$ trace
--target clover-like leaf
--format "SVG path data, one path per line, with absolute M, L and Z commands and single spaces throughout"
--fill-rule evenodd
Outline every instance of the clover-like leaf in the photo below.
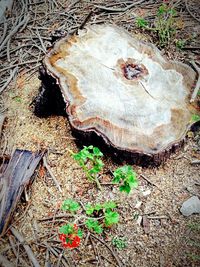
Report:
M 112 226 L 113 224 L 117 224 L 119 220 L 119 214 L 116 212 L 114 212 L 110 210 L 109 210 L 105 212 L 105 218 L 104 222 L 105 220 L 105 225 L 108 226 Z
M 79 203 L 71 199 L 66 199 L 63 203 L 61 208 L 64 212 L 65 211 L 75 212 L 80 209 L 80 205 L 78 204 Z
M 98 223 L 99 222 L 93 219 L 88 219 L 85 223 L 87 227 L 89 230 L 93 230 L 95 233 L 100 234 L 104 231 L 103 230 L 102 226 Z
M 73 224 L 66 224 L 68 225 L 64 225 L 60 227 L 59 232 L 62 234 L 67 234 L 65 235 L 72 234 L 74 232 L 74 228 Z
M 107 201 L 109 202 L 105 202 L 103 205 L 103 208 L 107 210 L 108 209 L 112 209 L 116 208 L 116 203 L 112 201 Z

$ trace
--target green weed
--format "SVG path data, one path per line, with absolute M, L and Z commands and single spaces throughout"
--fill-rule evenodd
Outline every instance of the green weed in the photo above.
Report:
M 171 8 L 165 4 L 163 4 L 158 8 L 154 22 L 152 27 L 150 26 L 148 21 L 143 18 L 138 17 L 137 19 L 136 17 L 136 24 L 137 26 L 146 30 L 152 31 L 157 34 L 159 42 L 159 46 L 162 47 L 168 45 L 175 36 L 177 28 L 175 21 L 175 18 L 177 14 L 175 10 L 176 9 Z
M 126 239 L 125 238 L 115 237 L 112 239 L 112 242 L 113 246 L 114 246 L 119 249 L 122 250 L 127 247 Z

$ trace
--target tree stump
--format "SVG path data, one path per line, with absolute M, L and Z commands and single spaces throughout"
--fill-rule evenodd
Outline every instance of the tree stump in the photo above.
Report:
M 193 69 L 183 63 L 166 60 L 154 45 L 144 43 L 131 36 L 123 29 L 109 25 L 93 25 L 70 37 L 65 37 L 55 43 L 54 47 L 48 52 L 43 61 L 43 66 L 40 70 L 40 78 L 42 82 L 39 95 L 36 99 L 35 114 L 39 116 L 45 116 L 53 114 L 67 115 L 74 134 L 81 139 L 86 138 L 91 141 L 95 139 L 100 140 L 118 156 L 122 155 L 137 163 L 144 165 L 151 163 L 156 165 L 162 162 L 177 148 L 182 144 L 187 131 L 192 125 L 191 116 L 198 111 L 188 102 L 195 79 L 195 73 Z

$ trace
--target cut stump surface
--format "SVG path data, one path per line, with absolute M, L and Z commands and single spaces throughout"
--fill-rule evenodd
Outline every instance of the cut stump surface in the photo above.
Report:
M 36 98 L 36 114 L 40 115 L 38 105 L 42 111 L 42 104 L 51 105 L 54 111 L 59 109 L 53 96 L 59 92 L 63 93 L 57 99 L 62 110 L 66 111 L 73 130 L 79 134 L 88 135 L 94 133 L 99 136 L 111 147 L 118 151 L 126 152 L 132 155 L 146 156 L 159 163 L 163 161 L 165 154 L 180 145 L 192 123 L 191 120 L 192 114 L 197 112 L 189 102 L 192 86 L 195 80 L 195 71 L 185 64 L 166 60 L 154 45 L 144 43 L 129 35 L 126 31 L 115 26 L 105 25 L 93 25 L 71 37 L 65 37 L 58 41 L 43 60 L 44 68 L 41 72 L 42 86 L 40 97 Z M 41 99 L 41 94 L 50 99 L 48 103 Z

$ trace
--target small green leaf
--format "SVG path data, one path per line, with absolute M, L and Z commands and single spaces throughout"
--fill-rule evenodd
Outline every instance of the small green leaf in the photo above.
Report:
M 170 14 L 173 16 L 176 16 L 177 14 L 176 10 L 174 9 L 169 9 L 168 12 Z
M 119 214 L 116 212 L 114 212 L 109 210 L 105 212 L 105 224 L 106 226 L 110 226 L 114 224 L 117 224 L 119 220 Z
M 95 219 L 88 219 L 85 223 L 87 227 L 89 230 L 93 230 L 95 233 L 100 234 L 103 232 L 103 228 L 102 227 L 98 222 L 98 221 L 93 220 Z
M 196 122 L 200 120 L 200 116 L 196 114 L 193 114 L 191 120 L 192 122 Z
M 138 186 L 138 182 L 136 173 L 134 171 L 131 166 L 127 165 L 126 165 L 122 167 L 120 167 L 114 171 L 113 176 L 114 174 L 114 179 L 111 181 L 114 183 L 121 183 L 120 187 L 119 188 L 121 192 L 123 191 L 130 194 L 131 188 L 136 187 Z
M 138 27 L 142 28 L 146 28 L 148 26 L 148 22 L 144 19 L 140 17 L 136 18 L 136 23 Z
M 78 237 L 82 238 L 83 237 L 83 233 L 79 228 L 78 230 L 78 234 L 77 232 Z
M 87 215 L 91 215 L 94 211 L 94 207 L 90 204 L 87 204 L 86 207 L 86 213 Z
M 21 97 L 17 96 L 13 99 L 17 102 L 19 103 L 23 102 L 22 101 Z
M 93 151 L 94 156 L 98 157 L 102 157 L 103 155 L 103 154 L 100 150 L 99 148 L 95 147 L 94 146 Z
M 103 205 L 103 209 L 104 207 L 107 211 L 107 209 L 112 209 L 116 208 L 116 203 L 112 201 L 107 201 L 109 202 L 105 202 Z
M 74 231 L 74 226 L 71 224 L 66 224 L 68 225 L 64 225 L 60 227 L 59 232 L 67 235 L 68 234 L 72 234 Z
M 75 201 L 72 200 L 72 199 L 68 199 L 64 201 L 61 208 L 64 212 L 65 211 L 75 212 L 80 209 L 80 205 Z
M 112 242 L 113 246 L 114 246 L 119 249 L 121 250 L 127 247 L 126 239 L 125 238 L 115 237 L 112 239 Z
M 167 12 L 167 6 L 164 4 L 162 5 L 158 8 L 157 15 L 160 16 L 161 16 Z
M 126 192 L 128 195 L 130 193 L 131 189 L 130 185 L 128 184 L 124 184 L 119 187 L 121 193 L 122 192 Z
M 92 174 L 99 173 L 100 169 L 101 170 L 98 166 L 95 166 L 89 170 L 89 173 Z
M 94 210 L 98 211 L 102 209 L 102 205 L 99 203 L 98 203 L 94 206 Z

